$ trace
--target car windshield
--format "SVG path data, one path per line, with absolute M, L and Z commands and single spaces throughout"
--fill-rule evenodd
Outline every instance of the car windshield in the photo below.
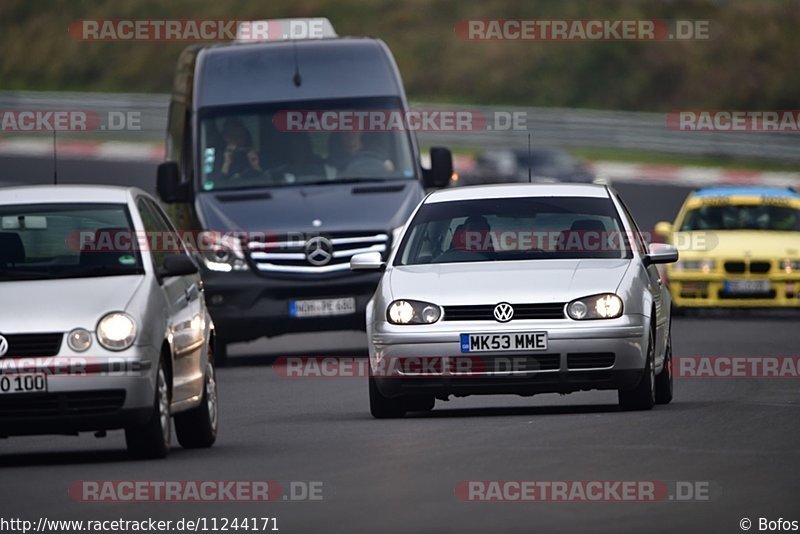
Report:
M 788 206 L 765 204 L 753 204 L 743 205 L 731 204 L 729 205 L 707 205 L 688 211 L 680 227 L 680 231 L 719 230 L 756 230 L 779 231 L 800 231 L 800 211 L 795 208 Z
M 525 197 L 437 202 L 424 204 L 411 222 L 396 257 L 395 265 L 408 265 L 465 262 L 594 258 L 630 258 L 632 247 L 613 203 L 607 198 L 561 197 Z
M 114 237 L 124 233 L 130 237 L 132 226 L 127 206 L 123 204 L 40 204 L 36 205 L 12 205 L 0 206 L 0 282 L 19 280 L 32 280 L 144 274 L 141 257 L 134 247 L 129 250 L 121 250 L 113 244 Z M 99 243 L 98 239 L 112 240 L 107 243 Z
M 389 119 L 403 117 L 401 100 L 394 98 L 365 98 L 250 106 L 225 107 L 202 110 L 200 132 L 201 138 L 200 167 L 201 186 L 204 191 L 272 186 L 394 179 L 410 179 L 416 176 L 409 132 L 402 128 L 390 128 Z M 357 121 L 366 115 L 372 119 L 387 119 L 386 124 Z

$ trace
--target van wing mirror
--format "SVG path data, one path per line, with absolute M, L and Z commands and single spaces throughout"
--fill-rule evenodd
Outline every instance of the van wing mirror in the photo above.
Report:
M 424 171 L 424 184 L 426 188 L 442 188 L 447 186 L 450 182 L 453 172 L 453 158 L 450 150 L 444 147 L 432 147 L 430 151 L 431 169 Z
M 157 172 L 157 179 L 156 188 L 159 196 L 164 203 L 171 203 L 188 202 L 190 199 L 190 183 L 182 183 L 178 165 L 175 161 L 167 161 L 158 165 Z

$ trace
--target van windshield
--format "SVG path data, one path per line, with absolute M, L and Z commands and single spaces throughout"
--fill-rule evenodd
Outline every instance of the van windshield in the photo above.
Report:
M 395 98 L 364 98 L 257 105 L 208 108 L 200 112 L 200 167 L 201 187 L 204 191 L 261 187 L 392 179 L 410 179 L 416 176 L 409 132 L 398 125 L 398 119 L 403 117 L 401 100 Z

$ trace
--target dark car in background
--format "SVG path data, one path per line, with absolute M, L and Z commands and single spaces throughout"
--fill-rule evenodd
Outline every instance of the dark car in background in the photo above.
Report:
M 515 149 L 487 150 L 478 156 L 475 170 L 460 177 L 459 185 L 472 185 L 498 183 L 527 182 L 529 177 L 529 166 L 532 181 L 541 183 L 558 182 L 592 183 L 597 177 L 586 163 L 561 149 L 536 147 L 529 153 L 527 149 Z

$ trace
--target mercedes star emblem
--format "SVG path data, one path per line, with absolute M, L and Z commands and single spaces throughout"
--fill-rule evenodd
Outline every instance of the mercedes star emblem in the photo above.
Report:
M 323 266 L 329 263 L 333 258 L 333 246 L 330 240 L 324 237 L 318 236 L 310 239 L 306 242 L 305 249 L 306 258 L 309 263 L 315 266 Z
M 7 353 L 9 349 L 9 345 L 8 341 L 4 336 L 0 335 L 0 357 L 5 356 Z

